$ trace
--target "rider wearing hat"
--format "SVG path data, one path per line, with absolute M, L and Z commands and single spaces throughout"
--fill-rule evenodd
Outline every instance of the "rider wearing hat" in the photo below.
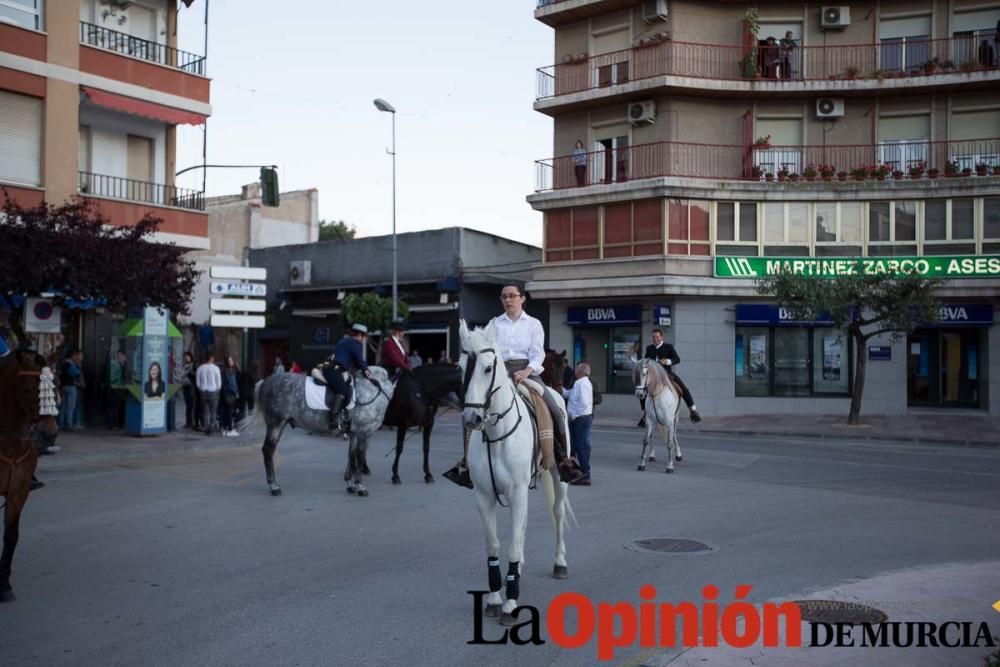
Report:
M 535 385 L 552 415 L 554 431 L 554 454 L 562 481 L 571 483 L 581 479 L 584 475 L 575 459 L 567 455 L 567 435 L 564 431 L 563 413 L 566 404 L 561 405 L 546 391 L 540 377 L 545 356 L 544 343 L 544 332 L 541 322 L 524 312 L 523 308 L 526 298 L 524 291 L 520 286 L 511 284 L 502 288 L 500 298 L 505 312 L 492 320 L 497 339 L 497 345 L 508 373 L 515 384 Z M 457 484 L 473 488 L 465 457 L 455 466 L 443 475 Z M 466 437 L 465 447 L 467 452 L 468 441 Z
M 331 430 L 335 426 L 339 414 L 350 398 L 350 388 L 344 378 L 344 372 L 348 373 L 356 369 L 362 371 L 366 377 L 370 378 L 370 372 L 365 359 L 364 344 L 368 331 L 366 326 L 359 323 L 354 323 L 347 335 L 336 344 L 334 352 L 329 359 L 329 364 L 324 368 L 323 373 L 328 385 L 335 392 L 332 398 L 328 396 Z
M 381 364 L 389 373 L 390 378 L 395 379 L 401 371 L 410 370 L 412 367 L 403 345 L 402 338 L 406 328 L 406 323 L 401 320 L 394 320 L 389 326 L 390 336 L 386 338 L 381 347 Z

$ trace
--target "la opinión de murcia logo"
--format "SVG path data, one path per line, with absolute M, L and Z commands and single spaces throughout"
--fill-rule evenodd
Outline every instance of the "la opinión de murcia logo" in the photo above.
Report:
M 639 605 L 629 601 L 597 602 L 578 592 L 566 592 L 554 597 L 545 611 L 544 622 L 549 639 L 561 648 L 580 649 L 596 641 L 596 656 L 601 662 L 614 659 L 616 650 L 637 646 L 644 648 L 719 647 L 747 648 L 759 644 L 766 648 L 803 647 L 801 608 L 795 602 L 765 603 L 759 607 L 747 600 L 753 587 L 747 584 L 736 585 L 732 602 L 719 605 L 719 588 L 710 584 L 702 588 L 703 602 L 656 602 L 657 590 L 648 583 L 639 590 Z M 810 622 L 808 647 L 849 647 L 872 648 L 905 647 L 939 647 L 960 648 L 997 646 L 986 622 L 950 621 L 940 624 L 928 622 L 831 623 Z M 473 645 L 542 645 L 546 643 L 541 634 L 542 616 L 538 608 L 528 605 L 520 605 L 512 612 L 517 623 L 500 631 L 484 628 L 483 603 L 488 591 L 466 591 L 473 599 L 473 638 L 465 643 Z

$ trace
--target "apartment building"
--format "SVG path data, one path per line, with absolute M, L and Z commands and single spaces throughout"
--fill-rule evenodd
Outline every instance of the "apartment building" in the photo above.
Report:
M 177 49 L 177 13 L 197 10 L 189 0 L 0 0 L 0 187 L 23 204 L 61 203 L 77 195 L 94 202 L 113 225 L 132 225 L 150 211 L 163 220 L 156 239 L 192 249 L 208 249 L 208 221 L 202 192 L 176 187 L 174 173 L 185 166 L 177 164 L 177 126 L 203 124 L 212 110 L 204 57 Z M 115 320 L 111 314 L 96 314 L 91 303 L 62 310 L 59 332 L 39 333 L 38 348 L 48 350 L 71 345 L 84 347 L 88 386 L 97 387 L 96 378 L 106 355 Z
M 527 201 L 544 215 L 544 259 L 527 287 L 534 296 L 550 300 L 550 345 L 591 361 L 613 404 L 631 410 L 631 357 L 649 343 L 653 327 L 661 328 L 683 358 L 678 371 L 692 389 L 702 414 L 846 413 L 855 354 L 869 355 L 865 411 L 899 415 L 920 407 L 954 407 L 1000 413 L 1000 332 L 994 324 L 1000 286 L 1000 2 L 979 0 L 885 0 L 847 3 L 660 0 L 540 0 L 534 18 L 554 28 L 554 64 L 538 68 L 536 110 L 554 118 L 553 156 L 536 162 L 536 190 Z M 799 322 L 755 293 L 752 279 L 779 258 L 817 259 L 815 271 L 836 270 L 836 258 L 868 258 L 873 266 L 907 258 L 951 278 L 939 291 L 943 304 L 941 321 L 904 339 L 883 338 L 859 351 L 824 321 Z

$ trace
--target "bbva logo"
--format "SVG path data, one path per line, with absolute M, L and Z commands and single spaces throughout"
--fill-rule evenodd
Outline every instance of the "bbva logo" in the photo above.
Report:
M 588 321 L 603 321 L 616 320 L 616 314 L 614 308 L 589 308 L 587 311 L 587 317 Z
M 939 310 L 939 319 L 945 321 L 969 320 L 965 307 L 958 306 L 960 307 L 954 307 L 942 306 Z

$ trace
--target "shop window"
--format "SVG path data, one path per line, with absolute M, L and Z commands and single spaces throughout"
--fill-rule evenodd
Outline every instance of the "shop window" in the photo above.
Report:
M 841 396 L 850 393 L 850 345 L 845 334 L 831 327 L 754 327 L 736 326 L 736 348 L 735 381 L 737 397 L 769 396 L 780 397 L 801 397 L 831 395 Z
M 573 362 L 586 360 L 591 364 L 592 370 L 591 378 L 601 390 L 609 393 L 632 394 L 634 390 L 632 371 L 635 360 L 642 356 L 640 327 L 584 327 L 574 328 L 574 339 Z

